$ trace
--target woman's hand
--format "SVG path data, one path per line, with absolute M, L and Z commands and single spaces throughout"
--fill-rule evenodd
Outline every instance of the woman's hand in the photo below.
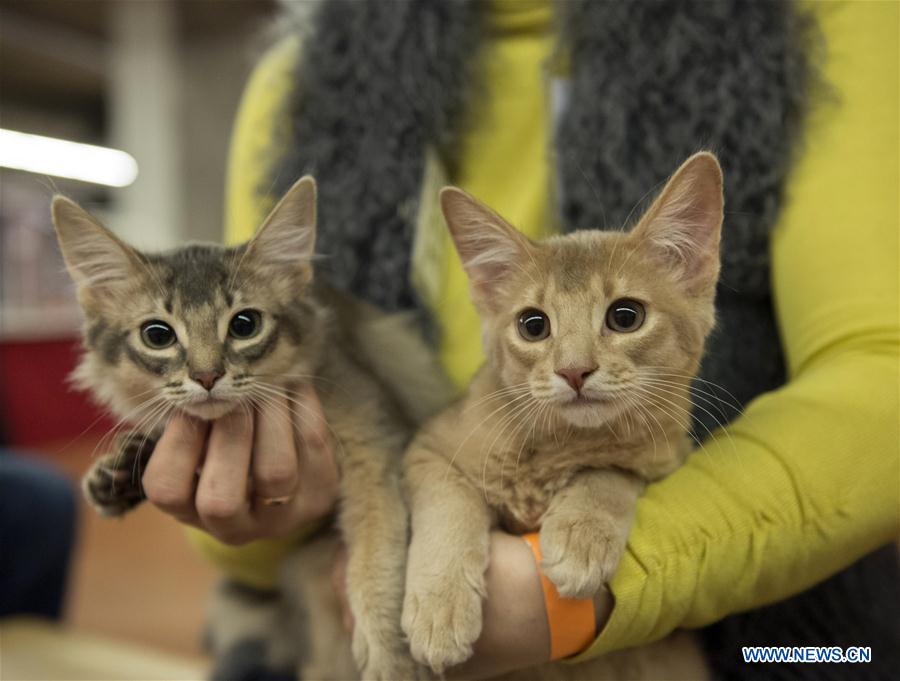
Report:
M 288 534 L 303 523 L 318 519 L 331 511 L 337 498 L 339 476 L 322 407 L 314 390 L 307 385 L 289 400 L 285 396 L 253 411 L 238 408 L 211 424 L 180 413 L 171 419 L 155 448 L 142 479 L 144 490 L 150 502 L 178 520 L 204 530 L 227 544 L 241 544 L 257 539 Z
M 491 535 L 490 560 L 486 576 L 487 597 L 484 604 L 482 633 L 474 646 L 474 654 L 469 660 L 447 672 L 448 679 L 484 679 L 550 662 L 550 632 L 541 581 L 533 552 L 522 537 L 494 530 Z M 610 593 L 604 587 L 594 599 L 598 633 L 608 620 L 613 605 Z
M 482 632 L 475 644 L 473 656 L 461 665 L 448 670 L 446 676 L 450 679 L 483 679 L 548 662 L 550 657 L 550 636 L 542 587 L 532 551 L 521 537 L 494 530 L 491 535 L 490 560 L 486 576 L 487 597 L 484 606 Z M 348 631 L 352 631 L 353 619 L 345 591 L 346 551 L 341 549 L 336 557 L 332 575 L 332 583 L 342 608 L 342 620 Z M 604 589 L 595 599 L 598 626 L 606 622 L 611 610 L 611 597 Z
M 489 564 L 486 574 L 487 597 L 483 606 L 483 629 L 474 646 L 474 655 L 462 664 L 446 672 L 449 679 L 483 679 L 548 662 L 550 657 L 550 636 L 542 588 L 533 552 L 521 537 L 494 530 L 491 535 Z

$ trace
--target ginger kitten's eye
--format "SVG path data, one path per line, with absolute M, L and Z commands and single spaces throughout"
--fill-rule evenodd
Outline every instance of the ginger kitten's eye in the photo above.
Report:
M 156 349 L 162 349 L 173 345 L 177 339 L 174 329 L 168 324 L 159 320 L 151 320 L 142 324 L 140 330 L 140 334 L 143 341 L 149 348 Z
M 530 342 L 534 342 L 542 340 L 548 337 L 550 333 L 550 322 L 545 313 L 536 309 L 530 308 L 522 312 L 519 317 L 518 324 L 519 335 L 525 340 Z
M 251 309 L 245 309 L 236 313 L 229 323 L 229 335 L 238 339 L 250 339 L 258 333 L 261 323 L 261 316 L 258 311 Z
M 643 323 L 645 316 L 645 311 L 643 305 L 636 301 L 629 299 L 620 299 L 612 304 L 607 311 L 606 318 L 607 326 L 611 329 L 618 332 L 632 332 L 638 329 Z

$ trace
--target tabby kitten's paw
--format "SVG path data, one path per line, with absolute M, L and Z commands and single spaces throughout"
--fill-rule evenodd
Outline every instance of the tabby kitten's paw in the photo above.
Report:
M 440 674 L 448 667 L 461 663 L 471 657 L 474 643 L 482 631 L 482 608 L 483 574 L 478 582 L 480 588 L 476 587 L 462 574 L 456 573 L 451 575 L 445 574 L 436 577 L 418 578 L 408 586 L 402 614 L 402 627 L 408 638 L 412 655 L 415 660 L 430 667 L 435 673 Z
M 540 543 L 542 556 L 541 569 L 556 587 L 563 598 L 592 598 L 615 573 L 623 553 L 627 538 L 627 525 L 620 526 L 612 517 L 601 515 L 551 514 L 544 519 L 540 532 Z
M 121 516 L 142 502 L 145 497 L 141 484 L 141 477 L 155 445 L 156 440 L 139 433 L 127 433 L 117 441 L 117 452 L 107 454 L 96 460 L 82 479 L 82 487 L 86 500 L 103 516 L 110 517 Z

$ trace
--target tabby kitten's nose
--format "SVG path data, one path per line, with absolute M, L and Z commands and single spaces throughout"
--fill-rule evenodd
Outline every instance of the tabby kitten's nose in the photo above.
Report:
M 598 367 L 569 367 L 557 370 L 556 374 L 564 378 L 571 387 L 579 394 L 585 381 Z
M 198 371 L 189 373 L 190 378 L 201 385 L 207 390 L 211 390 L 216 382 L 223 374 L 217 371 Z

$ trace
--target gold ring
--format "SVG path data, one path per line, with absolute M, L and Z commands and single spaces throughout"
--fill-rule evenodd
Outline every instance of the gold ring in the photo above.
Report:
M 284 505 L 293 499 L 293 495 L 287 495 L 285 496 L 263 497 L 257 497 L 261 504 L 265 506 L 272 507 Z

